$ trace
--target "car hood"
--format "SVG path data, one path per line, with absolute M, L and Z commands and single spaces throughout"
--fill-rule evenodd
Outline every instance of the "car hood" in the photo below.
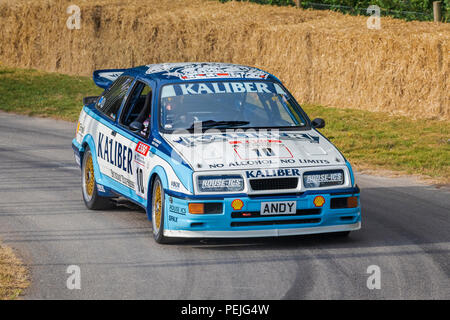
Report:
M 266 168 L 320 167 L 329 166 L 345 165 L 345 159 L 337 149 L 326 139 L 315 130 L 299 131 L 273 131 L 222 133 L 180 133 L 162 134 L 163 138 L 169 143 L 175 153 L 176 152 L 197 171 L 232 170 L 244 170 Z

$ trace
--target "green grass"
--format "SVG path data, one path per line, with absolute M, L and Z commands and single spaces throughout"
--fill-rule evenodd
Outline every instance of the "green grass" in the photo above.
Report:
M 102 93 L 102 89 L 95 86 L 91 78 L 86 77 L 62 75 L 55 73 L 48 73 L 32 70 L 15 69 L 0 67 L 0 110 L 33 116 L 50 117 L 72 121 L 77 121 L 82 105 L 82 101 L 83 97 L 91 95 L 97 95 Z
M 427 120 L 413 120 L 406 117 L 387 115 L 383 113 L 348 109 L 342 109 L 319 106 L 304 106 L 305 110 L 311 118 L 320 117 L 326 119 L 326 127 L 320 131 L 340 149 L 353 165 L 359 168 L 387 169 L 402 172 L 409 174 L 429 176 L 442 183 L 450 183 L 450 122 Z
M 304 108 L 311 118 L 320 117 L 326 119 L 326 127 L 321 130 L 344 154 L 356 168 L 386 169 L 403 173 L 428 176 L 442 183 L 450 183 L 450 122 L 427 120 L 413 120 L 406 117 L 396 116 L 390 116 L 385 114 L 358 110 L 306 105 Z M 0 67 L 0 110 L 35 116 L 50 117 L 72 121 L 77 121 L 84 96 L 101 94 L 102 89 L 96 87 L 90 77 L 69 76 L 32 70 L 15 69 Z

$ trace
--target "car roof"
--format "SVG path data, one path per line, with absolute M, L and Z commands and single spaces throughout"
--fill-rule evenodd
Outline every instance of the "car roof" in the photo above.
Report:
M 149 80 L 168 82 L 174 82 L 198 80 L 274 80 L 279 81 L 276 77 L 269 73 L 258 68 L 242 65 L 226 63 L 208 62 L 187 62 L 185 63 L 171 63 L 153 64 L 131 68 L 126 70 L 123 75 L 138 77 Z

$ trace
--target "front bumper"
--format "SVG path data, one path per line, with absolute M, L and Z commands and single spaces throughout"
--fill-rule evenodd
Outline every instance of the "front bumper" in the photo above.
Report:
M 173 230 L 165 230 L 163 234 L 167 237 L 196 238 L 234 238 L 267 237 L 289 236 L 338 232 L 358 230 L 361 228 L 361 222 L 356 222 L 358 223 L 332 226 L 313 227 L 305 228 L 307 227 L 296 228 L 274 229 L 250 230 L 245 230 L 237 231 L 239 230 L 223 231 L 209 231 Z
M 238 196 L 209 198 L 191 196 L 187 197 L 178 197 L 167 191 L 165 207 L 165 226 L 164 235 L 168 237 L 207 238 L 234 238 L 257 237 L 270 237 L 350 231 L 361 229 L 361 211 L 359 203 L 359 187 L 342 190 L 330 190 L 326 192 L 306 192 L 302 194 L 267 196 Z M 260 216 L 244 217 L 235 213 L 248 212 L 256 213 L 260 211 L 261 202 L 276 202 L 285 201 L 296 201 L 297 214 L 286 216 L 281 215 L 275 216 Z M 189 214 L 188 204 L 195 202 L 208 203 L 206 202 L 222 203 L 223 211 L 218 214 Z M 356 196 L 358 200 L 358 206 L 353 208 L 336 208 L 331 206 L 332 200 L 336 198 L 343 198 Z M 234 210 L 231 204 L 234 199 L 240 199 L 244 204 L 241 210 Z M 319 208 L 314 205 L 314 199 L 318 196 L 322 196 L 325 200 L 325 204 Z

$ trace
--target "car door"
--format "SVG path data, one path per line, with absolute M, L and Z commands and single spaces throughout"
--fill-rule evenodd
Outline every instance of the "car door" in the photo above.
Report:
M 120 133 L 117 127 L 117 121 L 121 107 L 127 99 L 134 80 L 133 78 L 124 76 L 117 79 L 98 101 L 97 105 L 97 109 L 102 113 L 102 117 L 97 124 L 95 133 L 97 153 L 97 162 L 102 175 L 112 179 L 109 184 L 117 191 L 126 196 L 131 196 L 135 188 L 132 163 L 133 161 L 133 150 L 129 148 L 129 140 L 124 135 Z
M 148 142 L 151 130 L 151 124 L 150 117 L 152 108 L 153 92 L 152 85 L 141 80 L 136 80 L 121 110 L 120 116 L 118 119 L 118 134 L 124 139 L 123 147 L 132 153 L 132 157 L 127 179 L 133 183 L 133 188 L 135 195 L 133 193 L 132 198 L 138 202 L 145 204 L 147 198 L 150 169 L 152 169 L 150 157 L 149 153 L 150 149 Z M 141 126 L 141 129 L 137 130 L 133 125 L 137 126 Z M 128 161 L 131 158 L 127 156 Z

